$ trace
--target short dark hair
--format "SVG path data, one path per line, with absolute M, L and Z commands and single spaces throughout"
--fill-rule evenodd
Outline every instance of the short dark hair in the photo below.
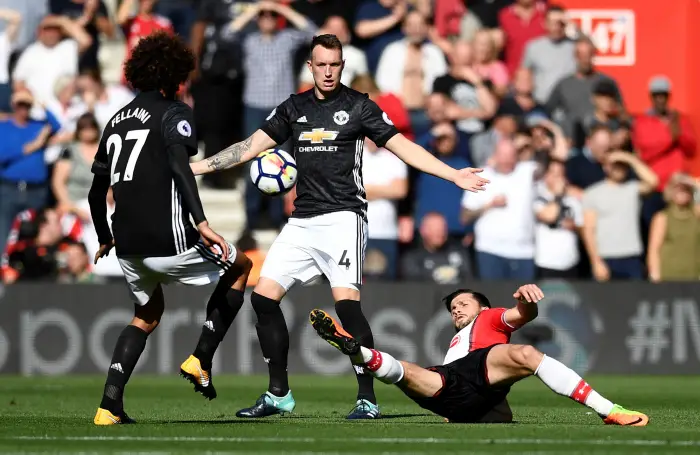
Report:
M 565 8 L 558 4 L 550 4 L 547 9 L 547 14 L 554 12 L 565 12 Z
M 606 124 L 600 123 L 595 123 L 589 130 L 587 135 L 587 139 L 592 137 L 599 132 L 604 131 L 612 134 L 612 130 Z
M 468 294 L 472 296 L 477 302 L 481 307 L 491 308 L 491 304 L 488 298 L 482 293 L 473 290 L 468 288 L 462 288 L 454 291 L 447 295 L 442 300 L 446 307 L 449 313 L 451 311 L 451 302 L 458 296 L 462 294 Z
M 77 119 L 76 124 L 74 135 L 74 141 L 78 141 L 80 133 L 83 129 L 92 128 L 98 131 L 98 134 L 101 130 L 99 124 L 96 118 L 93 114 L 88 112 L 88 113 L 83 114 Z
M 556 164 L 560 164 L 564 166 L 566 166 L 566 161 L 555 157 L 553 157 L 550 155 L 546 155 L 543 160 L 543 171 L 545 172 L 549 171 L 550 167 L 551 167 Z
M 163 91 L 166 97 L 173 98 L 177 92 L 180 85 L 186 81 L 190 73 L 195 67 L 195 58 L 193 52 L 179 36 L 172 36 L 163 31 L 158 31 L 140 40 L 125 65 L 125 77 L 133 89 L 140 91 Z
M 104 85 L 104 84 L 100 70 L 96 68 L 87 68 L 82 70 L 79 74 L 79 76 L 85 76 L 91 78 L 92 80 L 100 85 Z
M 342 44 L 336 35 L 330 34 L 325 34 L 321 35 L 315 36 L 314 37 L 311 43 L 311 52 L 316 46 L 320 46 L 326 49 L 333 50 L 340 50 L 342 54 Z

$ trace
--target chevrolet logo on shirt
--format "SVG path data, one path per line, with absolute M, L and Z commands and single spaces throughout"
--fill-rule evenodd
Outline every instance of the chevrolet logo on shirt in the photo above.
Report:
M 327 140 L 335 140 L 338 135 L 338 131 L 326 131 L 325 128 L 315 128 L 308 132 L 302 132 L 299 137 L 299 141 L 310 141 L 311 144 L 321 144 Z

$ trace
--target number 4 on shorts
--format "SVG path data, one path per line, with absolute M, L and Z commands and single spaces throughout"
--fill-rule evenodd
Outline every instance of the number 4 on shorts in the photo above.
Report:
M 347 250 L 344 250 L 341 257 L 340 261 L 337 263 L 341 266 L 345 266 L 347 270 L 348 269 L 349 269 L 351 264 L 349 259 L 347 256 Z

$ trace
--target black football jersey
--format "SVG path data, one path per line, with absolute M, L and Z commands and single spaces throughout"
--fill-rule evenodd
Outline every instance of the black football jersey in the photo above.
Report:
M 116 113 L 105 127 L 93 166 L 93 173 L 110 176 L 115 202 L 115 211 L 112 217 L 112 228 L 117 256 L 162 257 L 177 255 L 194 246 L 200 237 L 190 220 L 190 215 L 182 204 L 182 198 L 176 187 L 166 153 L 169 145 L 178 144 L 186 146 L 191 156 L 197 154 L 197 147 L 192 108 L 181 102 L 167 99 L 157 92 L 147 92 L 138 95 L 133 101 Z
M 297 95 L 292 95 L 272 112 L 261 129 L 278 144 L 282 144 L 290 137 L 298 170 L 294 217 L 304 218 L 337 211 L 352 211 L 366 218 L 367 203 L 362 176 L 362 159 L 364 138 L 368 137 L 381 148 L 398 132 L 388 117 L 367 95 L 342 85 L 332 98 L 321 100 L 315 96 L 313 89 Z

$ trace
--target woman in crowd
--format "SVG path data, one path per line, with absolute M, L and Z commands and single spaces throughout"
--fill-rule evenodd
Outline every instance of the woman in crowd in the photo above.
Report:
M 90 215 L 78 207 L 80 201 L 87 198 L 92 182 L 93 176 L 91 172 L 91 167 L 99 145 L 100 131 L 96 118 L 92 114 L 86 113 L 77 119 L 74 141 L 68 145 L 55 165 L 52 180 L 52 188 L 57 200 L 59 210 L 63 213 L 73 213 L 85 221 L 90 219 Z
M 700 188 L 700 181 L 679 173 L 674 175 L 665 188 L 664 197 L 668 205 L 665 209 L 659 212 L 653 217 L 650 228 L 647 262 L 650 280 L 655 282 L 664 281 L 694 281 L 700 279 L 700 204 L 694 200 L 694 195 Z

